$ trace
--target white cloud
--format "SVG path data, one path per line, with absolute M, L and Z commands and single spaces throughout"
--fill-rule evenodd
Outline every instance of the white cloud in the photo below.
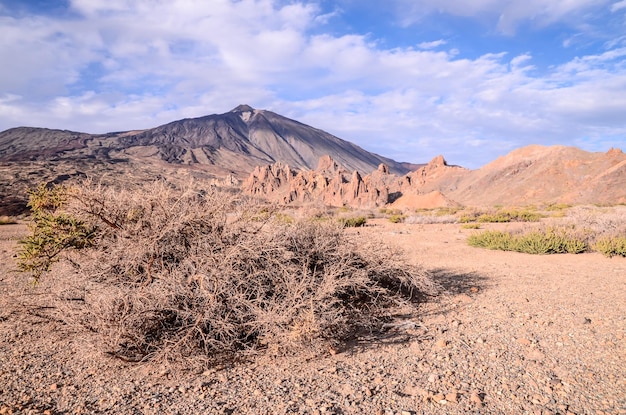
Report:
M 433 41 L 429 42 L 422 42 L 417 45 L 421 49 L 434 49 L 447 43 L 445 40 L 440 39 L 440 40 Z
M 626 0 L 623 0 L 616 2 L 611 5 L 611 9 L 610 9 L 613 13 L 626 8 Z
M 410 25 L 419 21 L 431 14 L 442 13 L 463 17 L 488 17 L 495 19 L 498 30 L 509 35 L 514 34 L 518 26 L 524 22 L 529 22 L 535 25 L 544 26 L 574 16 L 578 16 L 590 10 L 606 4 L 610 0 L 527 0 L 523 1 L 515 0 L 478 0 L 468 1 L 446 0 L 397 0 L 397 5 L 401 22 L 405 25 Z
M 212 1 L 176 0 L 167 2 L 110 0 L 104 1 L 73 0 L 72 7 L 78 17 L 62 20 L 50 17 L 0 17 L 0 61 L 13 64 L 0 66 L 0 129 L 28 125 L 99 132 L 146 128 L 181 118 L 224 112 L 242 103 L 279 112 L 328 131 L 384 155 L 418 163 L 443 152 L 450 161 L 475 167 L 511 149 L 529 143 L 585 143 L 584 137 L 602 137 L 597 143 L 617 143 L 626 136 L 623 110 L 626 106 L 626 49 L 618 47 L 574 59 L 541 72 L 535 70 L 531 52 L 514 56 L 501 52 L 466 59 L 459 50 L 441 51 L 444 40 L 427 41 L 414 47 L 383 48 L 372 35 L 319 33 L 321 11 L 314 5 L 292 2 L 285 5 L 270 0 Z M 448 0 L 437 3 L 442 11 L 463 15 L 508 11 L 512 23 L 535 16 L 546 18 L 584 9 L 597 2 L 572 0 L 539 7 L 536 0 L 514 7 L 512 1 L 481 0 L 461 3 Z M 435 3 L 421 2 L 435 10 Z

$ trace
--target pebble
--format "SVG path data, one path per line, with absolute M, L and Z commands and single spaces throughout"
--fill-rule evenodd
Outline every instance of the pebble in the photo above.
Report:
M 445 348 L 448 344 L 449 342 L 447 340 L 443 339 L 439 339 L 435 344 L 436 347 L 439 348 Z
M 441 393 L 436 393 L 432 398 L 433 401 L 440 404 L 445 404 L 446 402 L 445 395 Z
M 450 392 L 445 395 L 445 399 L 450 402 L 457 402 L 458 400 L 458 393 L 456 392 Z
M 481 404 L 483 403 L 483 399 L 480 394 L 474 392 L 470 394 L 470 402 Z

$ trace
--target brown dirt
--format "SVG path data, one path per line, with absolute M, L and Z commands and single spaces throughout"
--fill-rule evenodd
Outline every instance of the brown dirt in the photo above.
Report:
M 13 273 L 16 239 L 27 231 L 24 225 L 0 226 L 0 413 L 130 413 L 134 414 L 191 413 L 413 414 L 432 413 L 626 414 L 626 258 L 606 258 L 598 254 L 535 256 L 524 254 L 481 250 L 467 246 L 465 240 L 474 230 L 465 230 L 458 224 L 395 224 L 376 219 L 363 228 L 348 230 L 367 240 L 376 237 L 405 251 L 408 259 L 429 269 L 448 293 L 421 306 L 419 312 L 398 316 L 385 336 L 363 336 L 344 349 L 319 357 L 259 358 L 252 362 L 225 364 L 214 369 L 182 372 L 166 367 L 135 366 L 101 354 L 91 346 L 89 334 L 77 333 L 53 318 L 54 312 L 45 308 L 45 283 L 34 289 L 20 276 Z M 502 228 L 509 225 L 487 224 L 484 228 Z

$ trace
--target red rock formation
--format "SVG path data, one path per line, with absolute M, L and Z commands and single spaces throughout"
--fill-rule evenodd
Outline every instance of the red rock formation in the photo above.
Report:
M 384 206 L 400 197 L 403 183 L 410 183 L 407 179 L 390 174 L 388 166 L 381 163 L 377 169 L 365 177 L 355 170 L 351 175 L 329 156 L 325 156 L 320 159 L 317 170 L 308 170 L 295 173 L 286 166 L 279 163 L 269 166 L 256 168 L 249 178 L 244 181 L 243 186 L 244 191 L 250 194 L 264 197 L 282 203 L 307 203 L 319 201 L 329 206 L 375 207 Z M 436 171 L 441 166 L 446 166 L 445 161 L 440 157 L 430 165 L 424 167 L 427 175 L 432 171 Z M 407 198 L 403 203 L 409 208 L 414 199 Z M 415 195 L 420 193 L 409 186 L 405 189 Z M 445 201 L 446 206 L 451 203 L 443 196 L 437 200 Z M 428 204 L 434 203 L 430 197 Z

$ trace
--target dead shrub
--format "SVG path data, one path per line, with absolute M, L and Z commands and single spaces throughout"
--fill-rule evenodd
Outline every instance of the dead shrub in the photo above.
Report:
M 423 270 L 401 263 L 397 254 L 375 245 L 358 245 L 345 233 L 340 224 L 330 222 L 286 221 L 271 209 L 218 191 L 176 190 L 162 183 L 134 189 L 106 187 L 86 183 L 68 191 L 67 203 L 58 207 L 63 213 L 95 229 L 95 235 L 84 249 L 67 252 L 65 258 L 76 268 L 76 275 L 45 273 L 41 277 L 55 281 L 57 303 L 66 321 L 93 332 L 103 350 L 118 357 L 134 361 L 158 360 L 176 361 L 189 357 L 202 357 L 211 362 L 226 355 L 236 355 L 263 349 L 282 354 L 304 349 L 318 351 L 347 338 L 356 330 L 378 328 L 385 320 L 390 306 L 417 300 L 422 296 L 437 294 L 434 286 Z
M 458 222 L 458 218 L 453 215 L 410 215 L 404 219 L 404 223 L 411 224 L 449 224 Z

